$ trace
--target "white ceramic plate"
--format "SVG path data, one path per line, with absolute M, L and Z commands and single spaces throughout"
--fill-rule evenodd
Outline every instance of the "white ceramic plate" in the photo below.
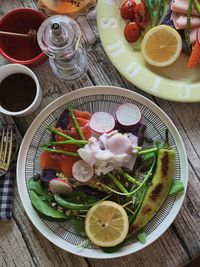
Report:
M 140 51 L 133 49 L 134 44 L 127 42 L 124 36 L 124 28 L 127 22 L 127 21 L 121 18 L 119 9 L 121 6 L 124 0 L 99 0 L 97 6 L 97 22 L 99 34 L 102 45 L 110 60 L 120 73 L 130 82 L 148 93 L 164 99 L 182 102 L 196 102 L 200 101 L 200 65 L 195 68 L 186 68 L 188 57 L 186 54 L 182 53 L 178 60 L 172 65 L 163 68 L 151 66 L 145 63 L 144 59 Z M 167 10 L 170 0 L 165 0 L 166 8 Z
M 163 234 L 173 221 L 180 209 L 184 198 L 185 193 L 178 196 L 169 196 L 154 218 L 148 223 L 144 229 L 147 234 L 147 243 L 144 245 L 136 241 L 126 244 L 122 249 L 115 253 L 107 254 L 100 249 L 91 244 L 88 240 L 80 251 L 78 245 L 85 240 L 73 229 L 69 222 L 61 223 L 49 222 L 41 219 L 37 214 L 31 205 L 27 183 L 28 179 L 37 173 L 41 171 L 39 167 L 40 145 L 49 139 L 51 135 L 44 129 L 50 125 L 55 126 L 56 121 L 65 108 L 67 103 L 71 102 L 74 107 L 81 110 L 87 110 L 91 112 L 102 111 L 108 111 L 113 115 L 119 105 L 126 102 L 131 102 L 137 104 L 142 113 L 143 121 L 147 126 L 148 133 L 154 140 L 163 142 L 165 128 L 169 129 L 169 135 L 170 145 L 176 149 L 176 166 L 174 176 L 175 179 L 179 179 L 184 183 L 185 189 L 187 188 L 188 172 L 188 166 L 186 154 L 183 142 L 176 128 L 172 122 L 163 111 L 152 102 L 140 95 L 125 89 L 106 86 L 108 87 L 91 87 L 80 89 L 62 96 L 49 105 L 38 115 L 29 128 L 22 142 L 18 157 L 17 168 L 17 180 L 18 188 L 22 203 L 30 219 L 37 229 L 49 240 L 59 247 L 70 252 L 81 256 L 95 258 L 112 258 L 124 256 L 142 249 L 150 244 Z

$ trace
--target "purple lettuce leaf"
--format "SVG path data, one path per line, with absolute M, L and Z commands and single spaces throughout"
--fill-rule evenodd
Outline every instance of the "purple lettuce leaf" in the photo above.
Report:
M 66 129 L 68 125 L 69 121 L 69 115 L 66 109 L 61 113 L 61 114 L 57 121 L 57 122 L 55 126 L 57 128 Z M 43 171 L 42 169 L 41 180 L 45 182 L 49 182 L 52 179 L 56 177 L 56 173 L 58 173 L 54 170 L 52 169 L 44 169 Z M 55 141 L 55 137 L 53 133 L 51 136 L 51 140 L 54 141 Z

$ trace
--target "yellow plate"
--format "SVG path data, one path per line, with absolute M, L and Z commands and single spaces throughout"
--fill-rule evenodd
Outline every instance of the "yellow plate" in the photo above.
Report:
M 196 102 L 200 101 L 200 65 L 193 69 L 189 69 L 186 67 L 188 56 L 183 53 L 175 63 L 167 67 L 161 68 L 151 66 L 145 63 L 145 62 L 140 51 L 133 49 L 133 45 L 127 42 L 123 33 L 126 22 L 120 15 L 119 8 L 123 1 L 121 0 L 99 0 L 97 7 L 97 22 L 100 38 L 105 51 L 113 64 L 122 75 L 133 84 L 148 93 L 164 99 L 182 102 Z

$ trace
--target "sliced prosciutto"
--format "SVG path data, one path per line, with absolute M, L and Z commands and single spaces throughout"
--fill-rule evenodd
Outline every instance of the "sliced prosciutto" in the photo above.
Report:
M 174 0 L 171 5 L 171 10 L 175 11 L 179 13 L 187 14 L 188 6 L 188 2 L 190 1 L 186 0 Z M 200 15 L 193 6 L 192 11 L 192 15 L 196 16 L 200 16 Z
M 176 12 L 172 12 L 171 16 L 171 20 L 172 20 L 174 25 L 177 30 L 182 29 L 186 29 L 187 21 L 187 15 Z M 200 24 L 200 17 L 196 16 L 191 16 L 190 22 L 190 26 L 191 28 L 196 27 L 198 27 Z
M 132 134 L 133 133 L 128 133 L 122 134 L 117 131 L 113 131 L 111 132 L 102 134 L 97 140 L 95 137 L 91 137 L 88 144 L 83 147 L 78 149 L 79 156 L 90 166 L 93 166 L 96 174 L 99 175 L 104 174 L 104 175 L 113 170 L 118 169 L 122 167 L 126 167 L 127 168 L 132 169 L 135 163 L 136 156 L 132 152 L 136 145 L 137 147 L 137 137 Z
M 197 34 L 199 27 L 194 27 L 196 28 L 191 28 L 190 31 L 190 42 L 191 44 L 195 44 L 195 43 L 197 39 Z

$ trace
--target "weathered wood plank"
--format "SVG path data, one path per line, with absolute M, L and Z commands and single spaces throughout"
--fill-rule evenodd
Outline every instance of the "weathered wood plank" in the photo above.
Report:
M 78 257 L 71 254 L 57 247 L 50 242 L 39 233 L 28 218 L 23 208 L 21 201 L 19 197 L 17 188 L 16 181 L 14 181 L 13 206 L 13 220 L 10 222 L 0 222 L 0 267 L 12 267 L 16 266 L 23 267 L 30 267 L 45 266 L 49 267 L 58 266 L 64 267 L 73 265 L 86 267 L 88 266 L 84 258 Z M 13 123 L 12 117 L 7 116 L 3 116 L 3 122 Z M 17 130 L 18 136 L 19 142 L 21 138 Z
M 159 104 L 166 112 L 173 121 L 178 129 L 183 139 L 185 145 L 188 158 L 189 166 L 189 181 L 188 185 L 187 194 L 183 206 L 174 223 L 174 226 L 182 242 L 185 246 L 185 249 L 190 253 L 191 257 L 194 257 L 200 253 L 199 249 L 200 247 L 200 204 L 199 200 L 200 190 L 200 178 L 199 174 L 200 168 L 200 157 L 199 130 L 200 123 L 199 110 L 199 104 L 177 103 L 170 102 L 159 99 Z
M 30 267 L 28 266 L 32 267 L 36 266 L 26 246 L 26 244 L 22 236 L 22 234 L 18 228 L 14 220 L 13 222 L 1 222 L 0 231 L 0 266 L 11 266 Z
M 84 258 L 76 256 L 65 251 L 59 248 L 50 242 L 44 237 L 42 235 L 34 226 L 30 221 L 27 216 L 21 204 L 21 201 L 17 192 L 17 188 L 15 185 L 14 211 L 14 218 L 26 243 L 27 248 L 28 248 L 32 258 L 34 259 L 36 266 L 47 267 L 59 266 L 62 267 L 68 267 L 76 265 L 77 266 L 86 267 L 88 266 Z
M 37 1 L 32 0 L 34 1 L 28 0 L 20 0 L 20 1 L 23 6 L 23 7 L 28 8 L 33 8 L 38 10 Z
M 23 8 L 23 6 L 20 0 L 10 1 L 5 0 L 1 0 L 0 7 L 0 12 L 1 16 L 6 13 L 14 9 L 15 8 Z
M 43 92 L 43 99 L 40 108 L 32 115 L 22 118 L 14 118 L 23 135 L 36 115 L 47 105 L 55 99 L 67 92 L 86 86 L 99 85 L 111 85 L 120 86 L 138 92 L 154 101 L 170 116 L 177 127 L 185 143 L 190 165 L 189 174 L 189 185 L 186 198 L 179 214 L 173 224 L 164 235 L 150 246 L 137 253 L 120 259 L 111 260 L 87 260 L 88 264 L 92 266 L 130 266 L 168 266 L 182 266 L 192 258 L 199 254 L 200 241 L 200 207 L 199 200 L 200 186 L 199 182 L 200 160 L 200 144 L 198 139 L 200 122 L 199 109 L 199 104 L 189 104 L 175 103 L 155 98 L 137 88 L 124 79 L 112 65 L 102 48 L 99 38 L 96 25 L 96 10 L 92 8 L 86 17 L 80 16 L 77 20 L 80 24 L 83 34 L 83 41 L 86 47 L 88 56 L 89 68 L 87 75 L 80 81 L 70 84 L 64 81 L 60 81 L 52 72 L 47 62 L 36 68 L 34 70 L 40 82 Z M 0 239 L 0 266 L 66 266 L 76 265 L 77 266 L 88 266 L 84 259 L 68 253 L 58 248 L 45 239 L 30 222 L 25 213 L 18 195 L 15 188 L 14 209 L 14 219 L 13 224 L 10 228 L 4 224 L 0 231 L 3 235 L 3 239 Z M 36 1 L 32 0 L 11 1 L 1 0 L 0 13 L 3 14 L 11 10 L 16 7 L 29 7 L 36 8 Z M 0 57 L 0 66 L 4 65 L 6 61 Z M 12 253 L 15 248 L 16 253 Z M 18 259 L 14 259 L 18 254 Z M 21 261 L 25 258 L 24 263 Z M 6 250 L 4 247 L 6 243 Z
M 112 259 L 112 261 L 108 260 L 104 260 L 98 261 L 100 260 L 89 259 L 90 265 L 97 267 L 118 266 L 123 266 L 121 267 L 130 266 L 139 267 L 143 266 L 148 267 L 153 267 L 151 266 L 160 267 L 158 266 L 168 267 L 183 266 L 187 262 L 189 262 L 189 258 L 184 250 L 172 229 L 170 228 L 165 234 L 150 246 L 134 254 L 124 257 L 116 259 Z

